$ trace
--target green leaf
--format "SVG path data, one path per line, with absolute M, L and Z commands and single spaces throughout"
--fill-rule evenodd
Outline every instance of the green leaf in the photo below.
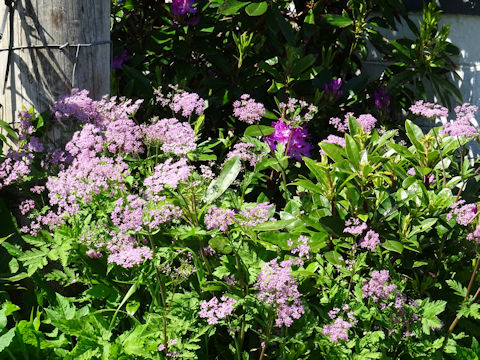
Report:
M 252 125 L 248 127 L 247 127 L 244 133 L 244 136 L 258 137 L 259 136 L 266 136 L 271 134 L 276 130 L 270 126 L 260 125 Z
M 208 204 L 212 202 L 225 192 L 227 189 L 237 177 L 241 169 L 241 163 L 239 155 L 236 155 L 231 158 L 225 162 L 221 173 L 218 178 L 214 179 L 210 184 L 205 194 L 205 198 L 204 202 Z
M 383 248 L 387 250 L 396 252 L 401 254 L 402 253 L 404 248 L 402 244 L 398 241 L 392 240 L 386 240 L 382 245 Z
M 218 8 L 218 12 L 224 15 L 236 15 L 239 11 L 240 9 L 249 4 L 251 3 L 249 2 L 242 2 L 235 0 L 227 0 L 223 2 L 223 4 Z
M 267 2 L 260 2 L 258 3 L 252 3 L 245 8 L 246 13 L 250 16 L 260 16 L 264 14 L 267 10 L 268 9 L 268 5 Z
M 463 298 L 465 298 L 466 294 L 467 294 L 467 290 L 462 284 L 457 281 L 453 280 L 446 280 L 446 282 L 452 290 L 454 290 L 455 293 Z
M 21 256 L 18 259 L 23 262 L 23 265 L 27 267 L 27 272 L 29 276 L 33 275 L 37 270 L 42 268 L 48 264 L 47 255 L 48 257 L 48 249 L 41 249 L 33 248 L 27 251 Z
M 327 155 L 329 157 L 336 162 L 340 162 L 344 160 L 343 156 L 344 152 L 343 148 L 340 146 L 336 144 L 328 143 L 321 143 L 319 144 L 321 148 Z
M 222 236 L 215 236 L 209 240 L 209 245 L 213 250 L 218 251 L 224 254 L 228 254 L 232 252 L 234 250 L 233 249 L 229 243 L 229 241 L 226 237 Z
M 341 265 L 345 263 L 343 262 L 345 261 L 341 260 L 341 254 L 336 251 L 331 251 L 324 254 L 327 261 L 334 265 Z
M 425 152 L 425 148 L 421 141 L 423 139 L 424 135 L 420 127 L 419 127 L 411 121 L 410 120 L 406 120 L 405 125 L 407 135 L 411 142 L 415 147 L 418 151 Z
M 327 14 L 322 18 L 324 18 L 326 22 L 333 26 L 338 27 L 343 27 L 351 25 L 354 21 L 350 18 L 349 18 L 347 14 L 339 15 L 331 14 Z
M 354 139 L 349 134 L 345 134 L 346 143 L 345 150 L 346 148 L 347 157 L 355 169 L 358 170 L 360 165 L 360 147 Z
M 9 346 L 13 339 L 15 335 L 15 328 L 13 328 L 1 336 L 0 337 L 0 353 L 7 347 Z
M 293 77 L 297 77 L 300 75 L 314 64 L 316 60 L 314 56 L 310 54 L 304 57 L 303 57 L 294 63 L 294 64 L 291 71 L 291 76 Z

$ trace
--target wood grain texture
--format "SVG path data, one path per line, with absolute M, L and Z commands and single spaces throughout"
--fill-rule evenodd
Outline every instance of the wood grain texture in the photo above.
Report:
M 80 48 L 76 57 L 77 48 L 72 46 L 61 49 L 53 48 L 31 49 L 18 49 L 13 51 L 8 80 L 4 89 L 4 83 L 7 61 L 8 51 L 0 51 L 0 117 L 10 123 L 15 125 L 16 115 L 23 105 L 28 108 L 32 106 L 38 112 L 42 112 L 50 108 L 55 99 L 70 92 L 72 88 L 88 89 L 93 98 L 98 99 L 109 93 L 110 83 L 110 43 Z M 14 46 L 26 46 L 70 43 L 71 44 L 110 41 L 110 0 L 17 0 L 15 4 L 14 27 Z M 8 22 L 0 45 L 0 49 L 8 49 L 10 35 Z M 0 18 L 6 9 L 3 0 L 0 4 Z M 75 74 L 73 78 L 74 66 Z

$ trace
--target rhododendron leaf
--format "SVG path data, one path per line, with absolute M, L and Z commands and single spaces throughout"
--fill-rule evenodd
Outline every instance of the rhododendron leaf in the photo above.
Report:
M 387 250 L 396 252 L 401 254 L 403 251 L 404 247 L 399 241 L 391 240 L 386 240 L 382 245 L 383 248 Z
M 258 3 L 252 3 L 245 8 L 246 13 L 250 16 L 260 16 L 264 14 L 267 10 L 268 9 L 268 5 L 267 2 L 260 2 Z
M 338 145 L 330 143 L 326 143 L 324 142 L 320 144 L 321 149 L 327 154 L 328 158 L 329 157 L 336 162 L 340 162 L 344 160 L 343 156 L 344 152 L 343 148 Z
M 325 187 L 323 188 L 312 182 L 310 180 L 300 179 L 293 183 L 292 184 L 300 187 L 306 190 L 311 191 L 315 193 L 322 194 L 322 196 L 325 192 Z
M 341 254 L 336 251 L 332 251 L 325 253 L 325 255 L 324 255 L 327 261 L 334 265 L 343 265 L 344 263 L 344 261 L 340 259 L 342 258 Z
M 431 218 L 421 221 L 420 225 L 414 226 L 410 232 L 408 233 L 407 237 L 411 237 L 416 234 L 430 231 L 438 220 L 438 218 Z
M 276 131 L 275 130 L 274 128 L 270 126 L 260 125 L 252 125 L 247 127 L 244 133 L 244 136 L 253 136 L 251 137 L 266 136 L 271 134 Z
M 341 15 L 329 14 L 324 15 L 323 19 L 328 23 L 333 26 L 338 27 L 343 27 L 351 25 L 354 21 L 349 17 L 347 13 L 345 13 Z
M 207 205 L 212 202 L 225 192 L 227 189 L 237 177 L 241 169 L 240 155 L 236 155 L 231 158 L 225 162 L 221 173 L 218 178 L 214 179 L 210 184 L 206 192 L 204 201 Z
M 410 120 L 406 120 L 405 125 L 406 133 L 411 142 L 415 147 L 418 151 L 425 152 L 425 148 L 421 141 L 424 137 L 423 131 L 422 131 L 420 127 L 415 124 L 411 121 Z
M 352 137 L 353 136 L 360 134 L 363 130 L 363 129 L 356 119 L 352 116 L 351 115 L 348 117 L 349 131 Z
M 360 165 L 360 147 L 354 139 L 349 134 L 345 134 L 346 145 L 345 146 L 347 156 L 350 162 L 356 170 L 358 170 Z
M 291 71 L 291 74 L 294 78 L 300 76 L 303 72 L 309 68 L 314 64 L 316 60 L 314 56 L 312 54 L 308 54 L 307 56 L 301 58 L 295 62 Z
M 218 9 L 218 12 L 224 15 L 233 15 L 237 14 L 240 9 L 249 4 L 251 3 L 249 2 L 242 2 L 235 0 L 227 0 L 223 2 Z

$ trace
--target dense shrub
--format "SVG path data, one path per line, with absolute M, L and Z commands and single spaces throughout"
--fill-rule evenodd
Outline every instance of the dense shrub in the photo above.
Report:
M 373 116 L 367 114 L 330 119 L 338 132 L 320 143 L 321 152 L 314 161 L 304 127 L 317 110 L 313 105 L 292 98 L 278 106 L 278 122 L 272 127 L 257 125 L 266 108 L 247 94 L 231 108 L 234 117 L 249 124 L 241 140 L 220 158 L 225 139 L 200 140 L 201 122 L 207 100 L 177 88 L 157 90 L 156 117 L 139 126 L 132 118 L 140 103 L 116 98 L 93 101 L 79 90 L 53 104 L 54 115 L 64 121 L 76 121 L 81 125 L 65 148 L 47 152 L 35 134 L 43 125 L 31 112 L 22 111 L 19 148 L 9 152 L 0 169 L 3 192 L 15 187 L 25 196 L 19 207 L 28 222 L 21 228 L 23 243 L 2 238 L 2 246 L 8 253 L 9 274 L 4 276 L 0 350 L 9 357 L 155 359 L 171 358 L 348 359 L 412 359 L 475 358 L 479 355 L 475 319 L 479 318 L 475 277 L 477 270 L 478 212 L 476 203 L 463 200 L 468 183 L 475 185 L 476 170 L 465 156 L 464 144 L 477 134 L 469 123 L 477 108 L 466 104 L 456 109 L 457 118 L 442 128 L 435 127 L 427 135 L 409 119 L 404 124 L 410 145 L 399 139 L 397 130 L 381 130 Z M 434 119 L 447 109 L 420 101 L 410 108 L 412 115 Z

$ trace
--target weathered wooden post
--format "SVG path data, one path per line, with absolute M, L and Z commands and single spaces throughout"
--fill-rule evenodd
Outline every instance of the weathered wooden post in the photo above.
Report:
M 110 81 L 110 0 L 14 0 L 0 2 L 0 27 L 3 19 L 4 12 L 8 10 L 8 3 L 13 4 L 13 15 L 7 17 L 5 29 L 0 45 L 0 118 L 14 125 L 18 110 L 24 105 L 28 108 L 32 105 L 37 112 L 46 111 L 57 98 L 70 92 L 72 88 L 89 89 L 91 97 L 98 98 L 109 93 Z M 7 60 L 10 52 L 10 61 Z

